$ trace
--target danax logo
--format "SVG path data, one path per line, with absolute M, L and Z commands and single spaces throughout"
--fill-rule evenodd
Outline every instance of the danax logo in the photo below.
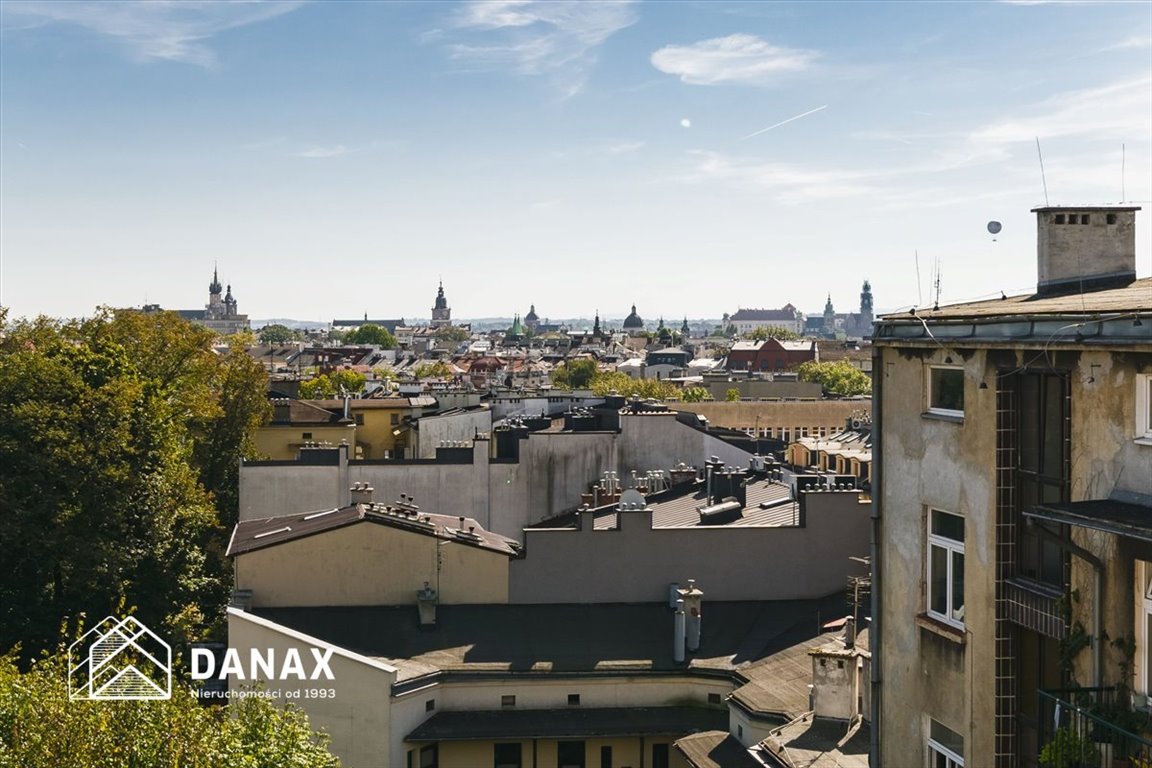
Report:
M 329 665 L 334 650 L 311 648 L 311 668 L 307 669 L 299 651 L 293 647 L 280 654 L 274 649 L 250 649 L 247 667 L 238 649 L 228 648 L 217 670 L 216 666 L 217 658 L 212 649 L 193 647 L 191 651 L 191 677 L 195 680 L 224 679 L 233 678 L 240 680 L 304 680 L 335 679 Z
M 135 617 L 120 619 L 109 615 L 68 648 L 68 670 L 69 697 L 73 700 L 151 700 L 171 698 L 172 655 L 170 646 Z

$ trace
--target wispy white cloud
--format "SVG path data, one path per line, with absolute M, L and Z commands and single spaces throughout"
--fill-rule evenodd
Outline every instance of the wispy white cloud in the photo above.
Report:
M 1104 51 L 1123 50 L 1147 48 L 1152 47 L 1152 36 L 1131 36 L 1103 49 Z
M 335 145 L 331 146 L 313 146 L 295 153 L 295 157 L 314 159 L 324 159 L 338 157 L 348 154 L 352 151 L 344 145 Z
M 646 141 L 624 141 L 613 143 L 608 145 L 603 149 L 606 153 L 615 155 L 624 154 L 635 152 L 646 146 Z
M 710 85 L 721 83 L 741 83 L 764 84 L 771 83 L 782 75 L 807 70 L 819 55 L 817 51 L 774 46 L 756 36 L 747 34 L 735 34 L 725 37 L 705 40 L 689 45 L 669 45 L 654 52 L 649 60 L 658 71 L 678 76 L 684 83 Z
M 116 41 L 124 46 L 132 57 L 142 61 L 166 60 L 212 68 L 217 62 L 216 54 L 209 44 L 211 38 L 228 30 L 264 21 L 291 12 L 304 3 L 299 0 L 286 0 L 282 2 L 225 2 L 221 0 L 153 0 L 149 2 L 64 2 L 49 0 L 13 0 L 0 3 L 0 16 L 6 29 L 26 29 L 53 24 L 71 24 Z
M 1036 137 L 1047 138 L 1080 136 L 1096 139 L 1136 138 L 1148 136 L 1152 131 L 1152 78 L 1144 77 L 1096 88 L 1061 93 L 1022 110 L 1019 114 L 996 120 L 973 131 L 968 139 L 974 144 L 1009 144 L 1019 142 L 1033 142 Z
M 456 34 L 471 34 L 481 37 L 476 41 L 470 40 L 450 43 L 447 48 L 452 58 L 483 67 L 506 68 L 523 75 L 548 75 L 560 88 L 564 97 L 574 95 L 583 88 L 591 68 L 595 65 L 599 48 L 615 33 L 633 24 L 637 19 L 635 3 L 630 0 L 611 1 L 607 0 L 475 0 L 464 5 L 451 21 Z

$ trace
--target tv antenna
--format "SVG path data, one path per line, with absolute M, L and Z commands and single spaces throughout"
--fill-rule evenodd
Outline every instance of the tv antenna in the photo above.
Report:
M 940 262 L 938 257 L 935 264 L 934 293 L 935 291 L 933 311 L 939 310 L 939 305 L 941 285 Z
M 1040 167 L 1042 176 L 1042 180 L 1045 198 L 1045 205 L 1048 206 L 1049 204 L 1048 192 L 1046 182 L 1046 177 L 1044 169 L 1042 155 L 1038 135 L 1035 139 L 1037 148 Z

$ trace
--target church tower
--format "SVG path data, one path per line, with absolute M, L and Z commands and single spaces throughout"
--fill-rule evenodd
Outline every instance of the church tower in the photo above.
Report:
M 871 335 L 874 321 L 873 310 L 873 298 L 870 282 L 866 279 L 863 284 L 860 300 L 859 330 L 862 334 Z
M 442 280 L 439 285 L 438 292 L 432 310 L 432 317 L 431 326 L 437 328 L 451 325 L 451 310 L 447 303 L 443 287 Z
M 212 318 L 223 317 L 226 310 L 224 304 L 222 296 L 223 292 L 223 288 L 218 279 L 218 268 L 214 266 L 213 278 L 209 288 L 209 302 L 207 306 L 207 317 Z
M 835 330 L 835 313 L 830 294 L 829 293 L 823 313 L 823 331 L 828 334 L 834 334 Z

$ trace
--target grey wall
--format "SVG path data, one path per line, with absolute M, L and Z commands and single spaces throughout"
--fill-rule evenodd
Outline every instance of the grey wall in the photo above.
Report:
M 859 574 L 861 567 L 847 558 L 868 553 L 870 508 L 855 491 L 805 493 L 806 527 L 703 527 L 651 530 L 649 512 L 622 513 L 620 530 L 527 529 L 525 533 L 526 557 L 511 562 L 509 599 L 513 603 L 567 603 L 649 602 L 667 600 L 669 583 L 696 579 L 705 594 L 705 617 L 708 600 L 773 600 L 818 598 L 844 589 L 849 574 Z
M 682 461 L 700 468 L 708 457 L 715 454 L 728 464 L 747 467 L 750 454 L 676 421 L 674 412 L 621 417 L 621 432 L 535 432 L 521 442 L 519 462 L 489 460 L 489 440 L 475 441 L 472 463 L 451 464 L 427 461 L 346 462 L 340 466 L 317 467 L 279 462 L 256 462 L 243 464 L 240 475 L 240 520 L 250 520 L 335 507 L 349 504 L 348 486 L 355 482 L 368 482 L 375 490 L 374 500 L 390 503 L 404 493 L 413 496 L 423 511 L 473 517 L 487 529 L 520 540 L 522 528 L 579 506 L 581 494 L 607 470 L 615 470 L 626 479 L 632 470 L 667 469 Z
M 416 458 L 431 459 L 436 457 L 436 449 L 444 441 L 471 441 L 478 432 L 490 432 L 492 425 L 492 414 L 490 410 L 484 409 L 451 414 L 426 416 L 419 419 L 417 432 L 418 441 Z

